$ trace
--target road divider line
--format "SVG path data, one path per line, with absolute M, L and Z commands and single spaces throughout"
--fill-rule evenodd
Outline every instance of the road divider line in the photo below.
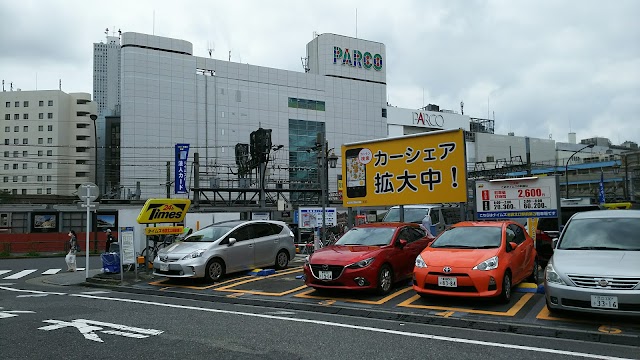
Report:
M 397 305 L 397 306 L 402 307 L 422 309 L 427 309 L 449 311 L 469 313 L 489 315 L 508 316 L 512 317 L 516 315 L 534 295 L 533 293 L 525 293 L 508 311 L 504 312 L 483 310 L 459 308 L 453 307 L 430 305 L 424 305 L 412 304 L 421 297 L 418 295 L 414 296 Z
M 99 300 L 113 301 L 125 303 L 131 303 L 161 307 L 191 310 L 213 313 L 235 315 L 294 322 L 311 324 L 381 333 L 440 341 L 493 347 L 527 351 L 550 354 L 605 360 L 630 360 L 632 359 L 596 354 L 546 348 L 501 343 L 486 341 L 418 333 L 365 326 L 318 320 L 262 314 L 199 307 L 155 302 L 143 300 L 130 299 L 78 294 L 71 294 L 70 296 L 80 297 Z

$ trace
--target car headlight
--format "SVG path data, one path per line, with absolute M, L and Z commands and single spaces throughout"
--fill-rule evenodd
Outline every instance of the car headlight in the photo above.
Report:
M 498 268 L 498 256 L 494 256 L 480 263 L 474 267 L 473 266 L 473 270 L 479 270 L 486 271 L 493 270 Z
M 200 249 L 199 249 L 183 257 L 182 260 L 193 258 L 197 258 L 202 256 L 205 251 L 206 250 Z
M 367 258 L 369 259 L 362 260 L 355 263 L 351 264 L 346 267 L 350 268 L 363 268 L 370 265 L 374 260 L 376 258 Z
M 420 268 L 427 268 L 427 265 L 421 256 L 422 255 L 418 255 L 415 261 L 415 267 Z
M 563 285 L 567 285 L 565 282 L 559 275 L 555 270 L 551 262 L 549 262 L 545 270 L 545 277 L 547 282 L 552 283 Z

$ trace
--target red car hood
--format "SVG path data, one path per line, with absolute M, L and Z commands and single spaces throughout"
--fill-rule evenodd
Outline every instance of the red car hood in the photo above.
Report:
M 332 246 L 326 247 L 316 251 L 310 256 L 310 263 L 315 264 L 340 265 L 344 266 L 362 260 L 376 256 L 380 251 L 382 247 L 378 246 L 347 246 L 336 245 Z
M 429 267 L 433 266 L 437 267 L 444 266 L 459 267 L 471 269 L 480 263 L 494 256 L 499 252 L 499 248 L 491 249 L 462 249 L 432 248 L 428 247 L 420 255 Z

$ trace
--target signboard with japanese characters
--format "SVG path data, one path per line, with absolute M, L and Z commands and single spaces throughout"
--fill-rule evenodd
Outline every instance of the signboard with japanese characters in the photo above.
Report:
M 557 181 L 555 176 L 541 177 L 502 179 L 487 181 L 476 181 L 476 203 L 478 219 L 530 218 L 554 218 L 558 216 L 558 204 Z
M 186 194 L 187 192 L 186 178 L 187 172 L 187 161 L 190 144 L 176 144 L 175 147 L 175 183 L 174 190 L 175 194 Z
M 367 206 L 385 206 L 432 203 L 451 203 L 467 201 L 466 180 L 466 160 L 464 134 L 462 129 L 429 132 L 415 135 L 348 144 L 342 146 L 344 190 L 343 195 L 343 207 Z
M 297 219 L 293 219 L 298 221 L 298 226 L 301 228 L 314 228 L 322 226 L 322 207 L 310 207 L 308 208 L 299 208 L 298 213 Z M 337 224 L 336 208 L 325 208 L 325 226 L 336 226 Z

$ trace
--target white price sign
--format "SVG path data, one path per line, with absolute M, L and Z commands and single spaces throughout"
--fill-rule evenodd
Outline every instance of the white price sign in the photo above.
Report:
M 476 206 L 479 219 L 524 218 L 539 217 L 537 218 L 557 217 L 558 198 L 556 177 L 546 177 L 534 178 L 519 178 L 476 182 Z

